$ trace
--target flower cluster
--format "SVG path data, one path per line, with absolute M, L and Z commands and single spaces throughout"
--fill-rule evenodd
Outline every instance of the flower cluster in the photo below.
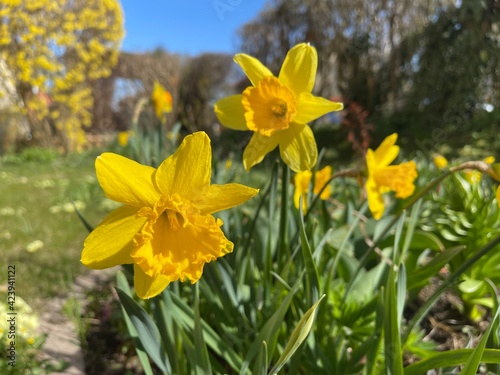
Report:
M 176 152 L 155 169 L 111 153 L 104 153 L 96 159 L 97 178 L 107 197 L 124 205 L 112 212 L 94 229 L 85 241 L 81 260 L 84 265 L 98 269 L 124 264 L 134 264 L 134 284 L 137 295 L 142 298 L 151 298 L 162 292 L 172 281 L 188 279 L 193 283 L 200 279 L 205 264 L 233 251 L 233 243 L 227 239 L 221 229 L 223 222 L 213 217 L 213 213 L 241 204 L 257 194 L 258 190 L 238 184 L 211 185 L 211 149 L 209 137 L 202 131 L 186 137 Z M 297 209 L 302 196 L 302 210 L 307 211 L 307 198 L 318 156 L 316 141 L 308 123 L 329 112 L 342 110 L 343 104 L 312 95 L 317 66 L 317 51 L 308 44 L 299 44 L 290 50 L 277 78 L 256 59 L 244 54 L 237 54 L 234 60 L 240 65 L 252 84 L 240 94 L 221 99 L 215 105 L 215 113 L 222 124 L 232 129 L 253 131 L 253 135 L 243 154 L 243 163 L 246 171 L 262 161 L 266 154 L 279 147 L 281 158 L 296 173 L 294 202 Z M 375 219 L 379 219 L 384 211 L 383 193 L 393 191 L 398 198 L 407 198 L 415 191 L 414 181 L 417 175 L 415 162 L 411 161 L 397 165 L 390 165 L 398 155 L 399 147 L 395 145 L 397 134 L 387 137 L 376 151 L 368 149 L 366 160 L 368 172 L 366 186 L 369 207 Z M 332 167 L 328 166 L 314 173 L 313 193 L 325 201 L 331 194 Z M 165 113 L 172 110 L 172 96 L 156 82 L 151 97 L 156 116 L 162 120 Z
M 16 311 L 18 316 L 23 318 L 17 320 L 16 333 L 16 340 L 27 344 L 28 346 L 32 346 L 41 336 L 38 331 L 39 327 L 39 319 L 30 306 L 20 297 L 16 295 Z M 0 347 L 5 343 L 10 343 L 11 339 L 8 338 L 9 326 L 7 319 L 0 319 L 0 336 L 1 342 Z M 0 304 L 0 315 L 3 317 L 7 316 L 9 306 L 5 305 L 6 298 L 2 298 L 2 302 Z

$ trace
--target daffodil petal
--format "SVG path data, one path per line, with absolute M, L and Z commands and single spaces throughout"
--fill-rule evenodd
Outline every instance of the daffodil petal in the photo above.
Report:
M 294 121 L 300 123 L 305 124 L 310 122 L 330 112 L 334 111 L 338 111 L 343 109 L 343 104 L 331 101 L 321 97 L 317 97 L 308 92 L 304 92 L 300 94 L 297 109 L 297 113 L 294 118 Z
M 286 130 L 279 133 L 279 140 L 280 154 L 285 163 L 294 171 L 298 172 L 312 169 L 316 163 L 318 155 L 316 142 L 311 128 L 307 125 L 294 123 Z
M 280 82 L 292 90 L 297 97 L 303 92 L 311 92 L 313 88 L 316 76 L 317 66 L 318 59 L 316 49 L 307 43 L 301 43 L 292 48 L 288 53 L 283 64 L 278 79 L 279 77 Z
M 241 94 L 223 98 L 216 102 L 214 106 L 214 110 L 217 117 L 221 124 L 231 129 L 238 130 L 248 130 L 246 125 L 246 121 L 244 115 L 244 109 L 241 102 L 242 98 Z
M 309 187 L 312 175 L 312 171 L 306 170 L 308 171 L 304 171 L 297 173 L 294 177 L 294 183 L 295 187 L 294 196 L 294 204 L 297 209 L 299 209 L 300 199 L 302 196 L 302 207 L 304 214 L 307 210 L 307 194 L 309 190 Z
M 154 182 L 154 177 L 155 169 L 151 167 L 143 165 L 122 156 L 112 153 L 103 153 L 97 158 L 95 163 L 97 178 L 107 197 L 123 204 L 138 207 L 149 206 L 153 206 L 160 196 L 159 192 L 156 188 Z
M 81 262 L 86 266 L 95 269 L 102 269 L 112 267 L 121 264 L 128 264 L 133 263 L 130 253 L 134 247 L 133 240 L 135 234 L 139 232 L 147 218 L 136 218 L 137 208 L 129 206 L 123 206 L 110 213 L 88 236 L 84 243 L 84 248 L 82 252 Z
M 261 79 L 268 76 L 273 76 L 272 72 L 264 65 L 257 59 L 253 57 L 246 54 L 237 54 L 234 56 L 234 60 L 242 69 L 251 82 L 253 86 L 257 86 Z
M 374 151 L 374 158 L 376 163 L 378 167 L 385 166 L 389 165 L 395 160 L 399 153 L 400 147 L 395 145 L 398 136 L 396 132 L 391 135 L 386 137 L 379 147 Z
M 366 189 L 368 204 L 370 210 L 373 216 L 376 220 L 380 219 L 384 213 L 385 207 L 382 195 L 380 192 L 376 183 L 372 178 L 368 178 L 366 184 Z
M 260 190 L 234 183 L 221 185 L 212 184 L 199 202 L 192 202 L 199 208 L 202 215 L 210 214 L 230 208 L 240 204 L 248 200 L 257 194 Z
M 181 144 L 175 153 L 169 157 L 159 166 L 155 175 L 155 181 L 158 188 L 164 195 L 171 195 L 176 193 L 183 197 L 189 197 L 192 201 L 203 195 L 208 188 L 210 183 L 211 173 L 211 151 L 210 140 L 208 136 L 205 132 L 197 132 L 185 137 Z
M 278 143 L 278 139 L 277 134 L 268 137 L 255 132 L 246 148 L 245 149 L 243 155 L 243 163 L 246 171 L 249 171 L 251 167 L 261 162 L 266 155 L 277 147 Z
M 131 255 L 135 262 L 147 276 L 154 277 L 161 274 L 169 281 L 182 280 L 187 278 L 194 283 L 201 277 L 205 263 L 212 261 L 232 251 L 233 247 L 232 242 L 228 241 L 221 229 L 222 221 L 210 215 L 195 215 L 189 223 L 173 230 L 168 219 L 161 217 L 153 226 L 154 235 L 151 239 L 135 247 Z
M 144 299 L 148 299 L 156 296 L 162 292 L 169 284 L 170 282 L 168 278 L 162 275 L 158 275 L 154 277 L 152 277 L 144 273 L 140 267 L 134 264 L 134 285 L 136 293 L 140 298 Z

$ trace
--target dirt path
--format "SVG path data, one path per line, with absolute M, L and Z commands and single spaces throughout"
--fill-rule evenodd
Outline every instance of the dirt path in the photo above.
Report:
M 80 312 L 86 307 L 86 293 L 115 275 L 117 268 L 105 270 L 90 270 L 83 275 L 78 276 L 75 280 L 72 293 L 65 298 L 55 298 L 50 303 L 50 311 L 43 313 L 40 317 L 40 331 L 48 335 L 43 348 L 43 354 L 50 362 L 59 367 L 61 363 L 67 364 L 61 372 L 52 372 L 51 374 L 58 375 L 62 374 L 69 375 L 85 375 L 85 369 L 82 351 L 76 321 L 63 314 L 63 308 L 66 303 L 66 309 L 76 307 L 75 311 Z M 72 303 L 77 306 L 68 305 Z

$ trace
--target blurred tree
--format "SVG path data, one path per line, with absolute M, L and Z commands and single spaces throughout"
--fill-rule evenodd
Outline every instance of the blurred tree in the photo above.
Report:
M 335 1 L 313 0 L 270 0 L 258 17 L 240 30 L 242 50 L 262 60 L 276 74 L 288 49 L 298 42 L 307 41 L 317 47 L 319 58 L 318 80 L 315 89 L 317 94 L 328 97 L 339 96 L 358 103 L 372 116 L 392 116 L 393 125 L 398 122 L 397 132 L 409 128 L 408 123 L 412 120 L 424 134 L 437 124 L 449 123 L 455 126 L 484 101 L 498 106 L 500 90 L 499 48 L 500 34 L 499 3 L 495 0 L 470 0 L 466 1 L 442 0 L 433 1 L 421 0 L 376 0 L 368 2 L 360 0 L 339 0 Z
M 5 60 L 7 66 L 14 78 L 17 93 L 20 99 L 19 110 L 27 115 L 31 125 L 33 137 L 40 143 L 52 143 L 52 136 L 56 134 L 66 150 L 77 150 L 85 144 L 83 128 L 91 124 L 93 100 L 91 86 L 92 81 L 110 74 L 111 68 L 117 60 L 119 46 L 123 36 L 123 21 L 119 1 L 111 0 L 8 0 L 0 2 L 0 57 Z
M 177 115 L 175 104 L 178 100 L 178 90 L 181 65 L 181 59 L 178 55 L 169 53 L 163 49 L 159 48 L 152 52 L 135 54 L 121 52 L 117 63 L 114 67 L 110 76 L 97 80 L 94 84 L 94 95 L 95 99 L 93 111 L 94 115 L 92 131 L 98 133 L 109 131 L 130 129 L 133 113 L 137 104 L 141 98 L 150 98 L 155 81 L 159 82 L 164 88 L 170 92 L 173 98 L 174 108 L 166 117 L 166 128 L 170 129 L 174 123 Z M 150 107 L 146 107 L 141 116 L 143 120 L 140 124 L 156 124 L 155 118 Z M 121 84 L 116 84 L 119 79 Z M 117 108 L 113 108 L 117 104 Z
M 212 102 L 216 95 L 218 90 L 221 88 L 232 67 L 232 58 L 230 55 L 218 54 L 203 54 L 187 61 L 181 73 L 179 88 L 179 101 L 177 106 L 178 112 L 178 120 L 188 131 L 193 132 L 199 130 L 205 130 L 211 135 L 213 131 L 212 126 L 217 121 L 213 112 Z
M 451 4 L 452 0 L 440 0 L 432 2 L 424 0 L 377 0 L 369 2 L 358 0 L 341 0 L 335 1 L 313 0 L 271 0 L 257 18 L 243 27 L 240 31 L 243 50 L 257 57 L 276 73 L 288 49 L 297 43 L 305 41 L 310 42 L 317 48 L 319 57 L 318 83 L 316 87 L 317 93 L 323 96 L 342 96 L 358 102 L 370 112 L 383 105 L 393 108 L 401 85 L 399 76 L 401 56 L 400 45 L 408 36 L 423 28 L 428 21 L 428 17 L 436 10 Z
M 476 0 L 462 1 L 461 6 L 444 9 L 433 17 L 423 30 L 414 37 L 419 40 L 418 47 L 411 56 L 412 60 L 407 62 L 407 68 L 411 75 L 413 83 L 407 95 L 405 110 L 408 115 L 415 115 L 431 124 L 443 124 L 451 130 L 458 140 L 464 136 L 460 132 L 467 132 L 471 130 L 466 124 L 476 111 L 486 105 L 490 106 L 490 110 L 500 105 L 500 28 L 500 2 L 492 0 L 484 1 Z

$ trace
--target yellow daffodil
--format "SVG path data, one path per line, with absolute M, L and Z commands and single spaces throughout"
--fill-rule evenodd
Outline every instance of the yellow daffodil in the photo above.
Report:
M 382 194 L 393 190 L 398 198 L 406 198 L 413 194 L 415 188 L 414 181 L 417 176 L 416 165 L 414 161 L 405 162 L 398 165 L 389 165 L 395 160 L 399 153 L 399 146 L 395 145 L 397 138 L 397 134 L 395 133 L 386 138 L 376 150 L 368 149 L 366 157 L 368 172 L 368 176 L 366 184 L 366 188 L 369 208 L 376 220 L 380 219 L 385 209 Z
M 447 159 L 444 156 L 440 155 L 435 155 L 433 159 L 433 161 L 435 165 L 438 169 L 443 169 L 447 167 L 448 163 Z
M 154 86 L 151 97 L 151 102 L 152 102 L 156 117 L 161 120 L 163 119 L 163 114 L 168 113 L 172 111 L 172 97 L 170 93 L 161 85 L 157 82 L 154 82 Z
M 128 146 L 127 145 L 128 143 L 130 138 L 134 136 L 134 132 L 132 131 L 120 131 L 117 136 L 119 145 L 122 147 Z
M 482 177 L 482 172 L 477 170 L 464 170 L 464 175 L 467 181 L 471 184 L 477 184 L 481 181 Z M 492 166 L 495 161 L 495 157 L 491 156 L 486 157 L 482 160 L 489 165 Z
M 471 184 L 476 184 L 480 182 L 482 177 L 482 173 L 480 171 L 476 170 L 465 170 L 464 173 L 465 179 Z
M 495 157 L 493 156 L 489 156 L 485 158 L 484 157 L 483 161 L 488 164 L 490 165 L 494 163 L 495 161 Z
M 332 169 L 330 166 L 326 166 L 321 170 L 317 171 L 315 174 L 315 182 L 313 191 L 315 195 L 320 194 L 320 199 L 325 200 L 329 198 L 331 194 L 331 186 L 329 185 L 325 187 L 332 175 Z
M 344 105 L 311 95 L 315 80 L 317 67 L 317 53 L 314 47 L 304 43 L 292 48 L 286 56 L 278 77 L 274 77 L 271 71 L 255 58 L 245 54 L 237 54 L 233 59 L 243 70 L 252 84 L 240 94 L 227 97 L 220 100 L 215 104 L 215 112 L 220 122 L 230 129 L 254 131 L 253 135 L 243 154 L 243 162 L 246 170 L 261 162 L 265 156 L 279 146 L 281 158 L 295 172 L 310 170 L 317 162 L 317 146 L 312 130 L 307 124 L 312 121 L 329 112 L 341 110 Z
M 85 241 L 81 262 L 90 268 L 101 269 L 123 264 L 134 264 L 134 284 L 137 295 L 142 298 L 149 298 L 161 293 L 171 281 L 188 279 L 193 283 L 200 279 L 204 264 L 233 251 L 233 244 L 224 235 L 221 229 L 222 221 L 213 217 L 212 213 L 241 204 L 255 195 L 258 190 L 238 184 L 210 185 L 211 173 L 211 149 L 209 137 L 202 131 L 186 137 L 174 154 L 162 162 L 158 169 L 142 165 L 116 154 L 104 153 L 96 159 L 97 178 L 107 197 L 124 205 L 109 214 L 90 234 Z
M 294 193 L 294 203 L 297 210 L 299 207 L 300 198 L 302 197 L 302 208 L 303 212 L 307 212 L 307 194 L 309 190 L 309 187 L 312 175 L 312 172 L 308 170 L 295 174 L 294 179 L 295 190 Z
M 298 210 L 299 206 L 300 197 L 302 197 L 302 208 L 303 212 L 307 212 L 307 193 L 309 189 L 309 185 L 311 181 L 312 175 L 311 171 L 298 172 L 294 177 L 294 186 L 295 184 L 294 201 L 295 206 Z M 329 165 L 320 170 L 315 173 L 315 182 L 313 190 L 314 195 L 320 194 L 320 199 L 324 200 L 328 199 L 331 194 L 331 189 L 330 185 L 325 187 L 331 177 L 332 169 Z

